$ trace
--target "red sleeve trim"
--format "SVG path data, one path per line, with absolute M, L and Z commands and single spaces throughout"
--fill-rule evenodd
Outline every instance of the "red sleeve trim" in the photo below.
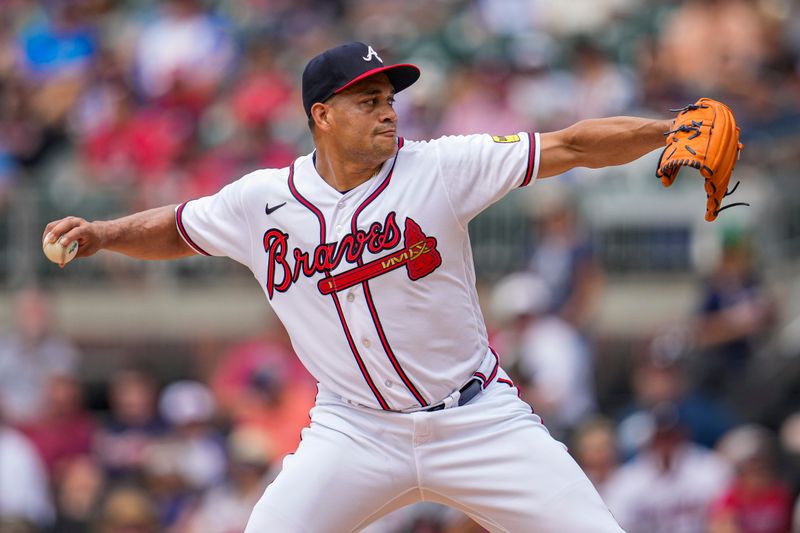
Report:
M 182 214 L 185 207 L 188 203 L 188 201 L 181 204 L 176 210 L 176 225 L 181 236 L 186 243 L 198 254 L 206 256 L 212 256 L 193 241 L 186 230 L 182 221 Z
M 529 141 L 528 162 L 527 169 L 523 180 L 519 187 L 524 187 L 530 184 L 534 172 L 535 164 L 536 145 L 535 136 L 532 132 L 528 132 Z

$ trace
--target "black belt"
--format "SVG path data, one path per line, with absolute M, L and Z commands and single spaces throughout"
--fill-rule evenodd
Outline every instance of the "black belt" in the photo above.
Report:
M 477 378 L 473 378 L 465 384 L 459 391 L 460 395 L 457 406 L 462 406 L 471 401 L 483 388 L 483 382 Z M 426 411 L 436 411 L 444 409 L 445 407 L 444 401 L 442 401 L 423 410 Z

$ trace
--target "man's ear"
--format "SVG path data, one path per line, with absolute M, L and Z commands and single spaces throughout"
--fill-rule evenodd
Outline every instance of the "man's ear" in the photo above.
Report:
M 315 127 L 323 131 L 328 131 L 331 126 L 331 108 L 329 105 L 318 102 L 312 105 L 311 110 L 311 116 L 315 123 Z

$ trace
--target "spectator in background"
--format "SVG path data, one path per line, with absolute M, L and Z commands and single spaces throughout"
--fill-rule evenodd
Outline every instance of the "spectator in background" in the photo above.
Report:
M 39 10 L 21 30 L 19 41 L 21 66 L 28 77 L 38 80 L 49 80 L 86 71 L 96 53 L 97 47 L 95 31 L 90 22 L 86 8 L 79 2 L 57 2 L 49 5 L 47 9 Z
M 539 278 L 528 273 L 517 273 L 509 276 L 498 282 L 491 295 L 491 307 L 496 318 L 512 326 L 507 335 L 501 332 L 497 335 L 501 341 L 502 350 L 508 350 L 512 356 L 523 397 L 546 422 L 548 429 L 559 439 L 565 438 L 585 417 L 593 412 L 596 406 L 592 376 L 591 356 L 584 341 L 571 324 L 548 312 L 551 307 L 551 293 L 548 286 Z
M 293 80 L 279 68 L 275 61 L 278 50 L 257 37 L 247 49 L 240 75 L 234 88 L 231 100 L 232 110 L 237 121 L 246 128 L 260 128 L 279 117 L 286 106 L 291 104 L 295 91 Z
M 108 475 L 113 479 L 136 477 L 140 473 L 147 448 L 167 433 L 167 427 L 156 411 L 156 405 L 158 390 L 155 376 L 146 371 L 132 368 L 124 369 L 112 376 L 109 391 L 110 411 L 109 416 L 95 436 L 94 447 L 95 454 Z
M 88 71 L 96 55 L 97 49 L 96 28 L 87 4 L 80 2 L 54 2 L 44 8 L 32 10 L 29 17 L 20 19 L 20 31 L 15 43 L 16 69 L 10 73 L 8 87 L 16 94 L 9 109 L 1 111 L 0 121 L 5 122 L 2 135 L 8 143 L 17 162 L 26 167 L 33 167 L 43 162 L 46 155 L 53 154 L 53 149 L 65 140 L 63 128 L 65 119 L 84 89 Z
M 203 492 L 223 480 L 226 467 L 223 437 L 212 424 L 216 413 L 216 406 L 210 390 L 200 382 L 185 380 L 171 383 L 161 393 L 159 400 L 159 410 L 162 418 L 170 426 L 170 431 L 160 439 L 146 448 L 142 466 L 144 485 L 153 499 L 159 523 L 164 531 L 182 532 L 187 526 L 190 514 Z
M 792 494 L 796 496 L 793 507 L 793 524 L 792 533 L 800 533 L 800 497 L 797 496 L 800 485 L 800 412 L 796 411 L 785 417 L 779 430 L 779 440 L 781 453 L 780 462 L 781 474 L 782 478 L 786 480 L 792 490 Z
M 511 108 L 507 92 L 509 73 L 487 65 L 483 67 L 477 66 L 473 68 L 463 67 L 452 75 L 453 81 L 450 86 L 451 95 L 440 124 L 440 135 L 470 134 L 485 131 L 525 131 L 529 126 L 523 118 Z
M 741 399 L 734 393 L 746 378 L 747 368 L 759 341 L 771 328 L 777 317 L 775 302 L 762 283 L 755 265 L 751 243 L 741 232 L 731 232 L 724 236 L 722 255 L 718 264 L 701 289 L 701 304 L 694 330 L 696 346 L 701 350 L 697 358 L 695 371 L 702 388 L 714 394 L 726 395 L 733 406 L 738 406 Z
M 274 475 L 271 471 L 273 457 L 266 451 L 270 447 L 261 433 L 249 430 L 236 430 L 228 437 L 228 475 L 224 483 L 210 489 L 203 497 L 190 520 L 189 533 L 230 533 L 244 530 L 253 507 Z
M 595 257 L 589 240 L 578 222 L 576 206 L 566 191 L 558 187 L 549 187 L 549 195 L 543 195 L 541 200 L 536 205 L 537 213 L 540 218 L 537 225 L 538 233 L 533 251 L 529 261 L 529 269 L 547 283 L 551 294 L 550 311 L 583 332 L 589 325 L 592 313 L 601 293 L 604 282 L 602 270 Z
M 109 492 L 102 505 L 96 529 L 97 533 L 159 533 L 165 530 L 160 526 L 154 502 L 146 492 L 141 489 L 131 486 L 121 486 L 113 489 Z
M 161 445 L 175 451 L 175 457 L 181 458 L 176 466 L 191 488 L 201 490 L 211 486 L 224 477 L 226 461 L 222 436 L 212 424 L 216 415 L 216 404 L 209 388 L 200 382 L 185 380 L 172 383 L 162 391 L 159 401 L 159 409 L 162 417 L 171 426 L 171 432 L 162 440 Z
M 634 368 L 631 374 L 632 404 L 625 408 L 619 418 L 619 440 L 624 457 L 632 456 L 647 438 L 649 413 L 654 407 L 665 402 L 675 405 L 679 413 L 687 438 L 707 448 L 713 447 L 722 434 L 733 426 L 734 416 L 726 407 L 713 397 L 701 391 L 692 391 L 688 385 L 687 364 L 688 339 L 684 332 L 676 330 L 660 334 L 647 343 L 640 352 L 634 354 Z
M 289 164 L 297 155 L 297 148 L 272 134 L 276 124 L 292 107 L 287 105 L 295 95 L 294 83 L 275 62 L 278 50 L 269 44 L 269 37 L 261 35 L 253 38 L 246 52 L 239 76 L 221 96 L 215 105 L 207 110 L 201 120 L 198 133 L 205 145 L 191 155 L 191 162 L 188 167 L 186 187 L 182 194 L 189 197 L 200 197 L 214 193 L 229 182 L 233 176 L 241 175 L 257 168 L 272 167 L 280 168 Z
M 571 102 L 573 115 L 572 122 L 589 118 L 623 114 L 632 107 L 636 94 L 636 88 L 632 76 L 615 63 L 597 42 L 586 36 L 581 36 L 572 49 L 575 81 L 575 95 L 566 99 Z
M 598 416 L 587 419 L 577 427 L 572 439 L 570 450 L 578 463 L 592 482 L 602 497 L 603 496 L 608 482 L 620 466 L 620 459 L 616 439 L 615 426 L 610 419 Z
M 704 533 L 710 504 L 723 492 L 732 477 L 730 466 L 711 452 L 689 441 L 678 409 L 673 404 L 663 403 L 650 410 L 650 437 L 642 450 L 632 460 L 621 467 L 607 483 L 604 496 L 606 503 L 623 528 L 629 533 Z
M 270 455 L 279 458 L 293 452 L 299 444 L 301 430 L 309 424 L 309 410 L 313 407 L 316 394 L 315 383 L 297 360 L 282 326 L 274 324 L 267 327 L 260 336 L 234 345 L 224 356 L 212 378 L 212 386 L 221 406 L 230 417 L 234 428 L 251 430 L 260 433 Z
M 91 530 L 106 488 L 106 478 L 101 466 L 93 456 L 82 456 L 72 460 L 66 465 L 59 484 L 55 488 L 55 495 L 57 514 L 55 529 L 56 533 L 84 533 Z
M 16 294 L 13 305 L 14 329 L 0 335 L 0 398 L 4 405 L 7 419 L 14 423 L 21 423 L 33 420 L 43 414 L 46 401 L 45 394 L 48 382 L 52 376 L 73 374 L 77 370 L 78 353 L 68 340 L 54 332 L 50 303 L 44 293 L 34 288 L 27 288 Z
M 45 385 L 45 405 L 41 414 L 30 421 L 19 425 L 20 429 L 31 439 L 47 467 L 52 483 L 59 484 L 63 473 L 71 461 L 91 453 L 93 437 L 97 426 L 94 416 L 85 406 L 82 386 L 75 377 L 67 375 L 52 375 Z
M 200 0 L 170 0 L 160 6 L 156 18 L 144 27 L 138 37 L 135 53 L 137 80 L 142 93 L 148 98 L 183 109 L 197 116 L 210 101 L 215 92 L 231 71 L 235 54 L 235 46 L 222 20 L 207 12 Z
M 758 78 L 774 50 L 772 42 L 776 37 L 760 3 L 747 0 L 685 0 L 666 20 L 660 35 L 657 60 L 660 69 L 669 73 L 668 79 L 677 85 L 685 94 L 725 92 L 743 96 L 746 92 L 759 85 Z M 702 50 L 703 54 L 697 54 L 696 50 Z
M 47 471 L 34 446 L 24 435 L 7 424 L 4 418 L 2 401 L 0 401 L 0 531 L 10 530 L 12 522 L 18 524 L 22 531 L 27 531 L 26 527 L 33 531 L 37 528 L 45 528 L 53 523 L 54 513 L 50 497 Z
M 188 518 L 202 492 L 191 484 L 181 463 L 182 459 L 182 449 L 168 441 L 156 443 L 147 448 L 142 467 L 142 486 L 150 497 L 155 508 L 158 523 L 163 531 L 173 531 L 178 532 L 187 525 Z
M 790 531 L 792 510 L 792 495 L 788 487 L 779 479 L 776 471 L 775 440 L 772 434 L 765 428 L 755 425 L 745 425 L 732 429 L 721 440 L 717 448 L 720 454 L 736 468 L 736 477 L 724 493 L 712 504 L 708 533 L 785 533 Z
M 82 161 L 91 180 L 97 185 L 132 192 L 134 206 L 138 202 L 150 202 L 169 192 L 167 179 L 185 149 L 193 133 L 194 123 L 184 113 L 151 105 L 139 105 L 128 87 L 115 85 L 107 88 L 108 118 L 94 128 L 82 139 L 81 148 Z

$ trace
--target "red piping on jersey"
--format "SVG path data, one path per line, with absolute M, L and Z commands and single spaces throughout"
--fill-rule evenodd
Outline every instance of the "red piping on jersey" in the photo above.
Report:
M 523 187 L 527 186 L 530 182 L 532 178 L 535 165 L 535 157 L 536 149 L 535 136 L 532 132 L 528 132 L 529 142 L 528 163 L 526 173 L 524 179 L 519 187 Z
M 494 355 L 495 359 L 495 364 L 492 371 L 488 377 L 487 381 L 484 384 L 484 389 L 496 377 L 499 366 L 499 357 L 495 350 L 489 345 L 490 352 Z
M 482 373 L 478 371 L 474 372 L 473 376 L 480 378 L 483 383 L 482 388 L 485 389 L 491 382 L 495 377 L 497 373 L 499 366 L 499 357 L 493 348 L 490 346 L 489 348 L 495 358 L 495 364 L 491 372 L 488 377 Z
M 202 255 L 210 256 L 212 255 L 205 251 L 198 245 L 192 240 L 185 228 L 182 221 L 182 213 L 185 207 L 188 203 L 188 200 L 179 206 L 176 211 L 175 218 L 176 216 L 176 224 L 180 234 L 186 243 L 196 252 Z
M 368 280 L 362 283 L 366 301 L 378 335 L 385 352 L 396 372 L 411 393 L 422 407 L 427 407 L 429 404 L 422 395 L 407 375 L 400 364 L 390 346 L 376 309 L 369 287 Z M 354 235 L 357 230 L 357 219 L 361 212 L 376 198 L 386 189 L 392 177 L 395 165 L 397 160 L 395 155 L 395 159 L 385 179 L 380 185 L 354 212 L 351 222 L 351 231 Z M 398 138 L 398 150 L 403 146 L 402 138 Z M 363 265 L 363 259 L 359 256 L 357 263 L 359 266 Z
M 521 391 L 510 379 L 498 378 L 497 379 L 498 383 L 503 383 L 507 385 L 511 388 L 516 388 L 518 397 L 521 398 Z M 531 410 L 533 413 L 533 409 L 531 406 Z
M 375 385 L 356 347 L 342 312 L 340 303 L 337 294 L 334 292 L 332 296 L 337 313 L 351 351 L 364 378 L 377 400 L 383 410 L 390 410 L 390 407 Z M 320 225 L 320 243 L 324 245 L 326 234 L 325 219 L 320 210 L 299 193 L 294 184 L 294 161 L 290 166 L 288 180 L 288 184 L 290 191 L 294 197 L 317 217 Z M 330 278 L 330 272 L 326 271 L 325 276 Z

